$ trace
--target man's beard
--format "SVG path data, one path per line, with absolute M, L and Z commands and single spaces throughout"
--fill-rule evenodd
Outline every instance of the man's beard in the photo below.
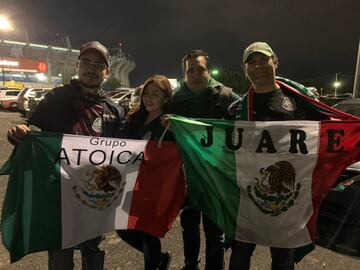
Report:
M 90 89 L 95 89 L 100 88 L 100 87 L 102 84 L 102 82 L 101 82 L 97 84 L 88 84 L 82 81 L 80 81 L 80 83 L 82 86 L 82 87 Z
M 102 83 L 102 81 L 98 82 L 100 83 L 93 84 L 87 83 L 85 82 L 86 78 L 85 79 L 85 80 L 80 79 L 80 83 L 82 87 L 90 89 L 95 89 L 100 87 Z M 88 74 L 90 73 L 83 75 L 85 76 L 92 76 L 98 78 L 95 74 Z

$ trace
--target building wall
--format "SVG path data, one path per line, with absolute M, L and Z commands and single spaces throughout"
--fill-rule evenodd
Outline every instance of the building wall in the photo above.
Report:
M 75 65 L 77 61 L 79 53 L 79 50 L 75 50 L 68 48 L 55 47 L 41 44 L 28 43 L 8 40 L 1 40 L 1 48 L 2 54 L 0 60 L 8 60 L 14 62 L 18 59 L 19 66 L 4 66 L 5 72 L 5 79 L 8 80 L 12 79 L 24 82 L 26 84 L 57 84 L 62 82 L 62 76 L 69 78 L 73 75 L 75 75 Z M 46 63 L 46 70 L 42 69 L 33 65 L 31 67 L 23 64 L 26 62 L 36 61 L 39 63 Z M 46 76 L 45 80 L 39 80 L 34 74 L 42 73 Z
M 78 60 L 79 50 L 75 50 L 70 48 L 59 47 L 41 44 L 36 44 L 28 42 L 22 42 L 10 40 L 1 40 L 1 53 L 0 60 L 18 61 L 20 66 L 16 67 L 4 66 L 5 70 L 5 80 L 13 80 L 20 81 L 27 85 L 33 85 L 36 83 L 42 83 L 54 85 L 68 82 L 76 73 L 76 69 L 75 65 Z M 112 74 L 120 83 L 123 87 L 130 87 L 129 74 L 136 66 L 134 61 L 129 55 L 125 55 L 120 48 L 112 50 L 111 64 Z M 37 65 L 25 68 L 23 64 L 26 60 L 31 61 L 37 61 L 39 64 L 46 63 L 46 72 L 40 70 Z M 44 73 L 47 79 L 40 81 L 37 77 L 40 73 Z M 2 79 L 1 72 L 0 75 Z

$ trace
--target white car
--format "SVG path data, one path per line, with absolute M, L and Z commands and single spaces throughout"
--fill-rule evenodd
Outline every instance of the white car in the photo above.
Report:
M 35 97 L 36 93 L 47 91 L 51 90 L 53 88 L 24 88 L 21 92 L 18 97 L 18 109 L 21 114 L 25 116 L 27 116 L 30 110 L 29 105 L 29 98 L 31 97 Z
M 123 107 L 126 111 L 127 112 L 133 107 L 137 105 L 140 101 L 139 99 L 140 93 L 141 88 L 138 87 L 134 89 L 131 89 L 125 93 L 120 93 L 116 94 L 111 97 L 114 102 Z
M 18 96 L 20 92 L 20 90 L 16 89 L 5 89 L 5 88 L 0 90 L 0 108 L 5 109 L 14 110 L 17 108 L 18 100 Z

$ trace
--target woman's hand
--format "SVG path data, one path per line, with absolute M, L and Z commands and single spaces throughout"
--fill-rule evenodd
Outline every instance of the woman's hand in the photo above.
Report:
M 165 114 L 163 115 L 162 115 L 160 119 L 161 119 L 161 125 L 165 128 L 166 128 L 170 125 L 169 120 L 171 116 L 171 114 Z M 170 130 L 170 127 L 169 128 Z

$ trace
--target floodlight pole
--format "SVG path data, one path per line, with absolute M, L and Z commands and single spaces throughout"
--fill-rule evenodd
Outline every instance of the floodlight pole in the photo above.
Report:
M 0 36 L 1 38 L 1 48 L 0 52 L 1 52 L 0 56 L 0 60 L 2 65 L 1 64 L 2 70 L 2 81 L 4 88 L 5 86 L 5 78 L 4 65 L 4 61 L 3 57 L 4 53 L 4 40 L 3 35 Z
M 354 83 L 353 94 L 353 98 L 360 98 L 360 40 L 359 38 L 359 43 L 357 59 L 357 63 L 356 67 Z

